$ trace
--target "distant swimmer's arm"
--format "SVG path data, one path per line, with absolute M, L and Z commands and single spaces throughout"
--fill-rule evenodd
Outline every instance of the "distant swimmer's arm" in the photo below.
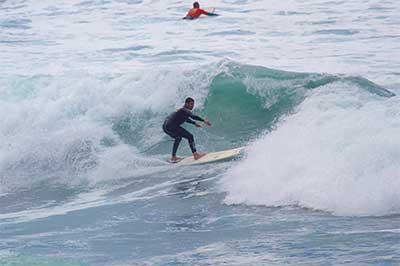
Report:
M 218 16 L 218 14 L 214 13 L 207 12 L 203 10 L 202 9 L 202 14 L 209 16 Z

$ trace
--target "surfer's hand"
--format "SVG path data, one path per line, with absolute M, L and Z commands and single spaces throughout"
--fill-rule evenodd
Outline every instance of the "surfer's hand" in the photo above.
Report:
M 204 123 L 208 125 L 210 128 L 212 125 L 208 119 L 206 118 L 204 121 Z
M 200 128 L 202 127 L 203 126 L 197 123 L 194 125 L 199 128 Z

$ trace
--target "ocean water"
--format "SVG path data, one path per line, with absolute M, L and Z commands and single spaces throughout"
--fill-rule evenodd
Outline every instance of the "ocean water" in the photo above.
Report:
M 90 0 L 50 1 L 0 0 L 0 266 L 167 265 L 400 265 L 400 6 L 397 1 L 249 0 L 220 0 L 199 2 L 203 7 L 215 7 L 220 16 L 188 21 L 181 20 L 192 3 L 187 1 L 127 0 Z M 173 144 L 161 129 L 162 120 L 189 96 L 196 99 L 195 113 L 210 119 L 214 127 L 198 129 L 186 126 L 194 134 L 199 151 L 212 151 L 247 146 L 245 155 L 233 161 L 188 167 L 171 166 L 166 162 Z M 179 150 L 180 155 L 189 155 L 188 144 L 183 140 Z

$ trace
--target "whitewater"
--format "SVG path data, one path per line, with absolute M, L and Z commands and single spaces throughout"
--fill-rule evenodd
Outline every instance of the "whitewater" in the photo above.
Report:
M 393 265 L 400 264 L 400 48 L 400 6 L 396 1 L 252 0 L 220 0 L 199 2 L 202 7 L 215 7 L 219 17 L 202 17 L 193 21 L 181 20 L 193 3 L 186 1 L 131 0 L 82 0 L 58 1 L 0 0 L 0 265 L 76 266 L 99 265 Z M 184 125 L 193 134 L 199 151 L 216 151 L 246 146 L 244 155 L 231 161 L 188 167 L 167 164 L 173 142 L 160 128 L 166 116 L 181 106 L 185 98 L 190 96 L 196 100 L 195 113 L 210 119 L 213 125 L 210 129 Z M 187 142 L 182 140 L 178 154 L 191 155 Z

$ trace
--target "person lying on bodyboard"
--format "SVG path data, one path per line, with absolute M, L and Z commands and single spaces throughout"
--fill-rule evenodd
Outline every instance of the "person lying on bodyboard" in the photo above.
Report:
M 179 145 L 182 138 L 186 138 L 188 140 L 191 151 L 195 160 L 199 159 L 205 155 L 205 153 L 199 153 L 196 149 L 193 135 L 181 126 L 185 122 L 193 124 L 197 127 L 201 127 L 201 125 L 192 120 L 203 121 L 206 125 L 211 126 L 211 124 L 208 120 L 192 114 L 192 110 L 194 106 L 194 99 L 189 97 L 185 101 L 184 106 L 171 114 L 166 118 L 163 124 L 163 131 L 170 136 L 175 139 L 173 146 L 172 155 L 169 161 L 173 163 L 179 162 L 182 158 L 175 156 Z
M 218 14 L 214 13 L 207 12 L 204 10 L 200 8 L 200 4 L 198 2 L 194 2 L 193 4 L 193 8 L 189 10 L 189 11 L 185 17 L 182 19 L 187 19 L 191 20 L 199 18 L 202 14 L 209 16 L 218 16 Z

